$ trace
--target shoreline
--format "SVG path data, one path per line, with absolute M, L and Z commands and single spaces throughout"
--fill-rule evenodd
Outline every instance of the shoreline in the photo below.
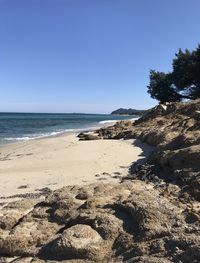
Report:
M 35 138 L 33 133 L 33 137 L 29 137 L 28 139 L 22 139 L 26 137 L 16 138 L 12 140 L 7 140 L 3 142 L 0 141 L 0 149 L 5 146 L 14 144 L 18 143 L 22 143 L 36 140 L 52 138 L 61 136 L 66 134 L 67 135 L 74 134 L 78 134 L 82 132 L 91 132 L 101 128 L 106 128 L 115 124 L 120 121 L 133 121 L 139 118 L 136 117 L 135 118 L 116 120 L 107 120 L 98 122 L 95 126 L 91 126 L 86 128 L 68 129 L 70 131 L 65 130 L 61 131 L 55 131 L 51 132 L 51 134 L 46 133 L 46 135 L 44 134 L 37 137 L 36 136 Z
M 1 198 L 0 203 L 5 201 L 5 198 L 10 196 L 23 195 L 29 193 L 40 193 L 42 189 L 47 188 L 54 190 L 67 185 L 82 185 L 99 182 L 105 183 L 110 182 L 119 182 L 121 178 L 127 175 L 129 167 L 133 162 L 145 157 L 143 153 L 149 150 L 147 145 L 133 145 L 135 140 L 106 140 L 80 141 L 77 137 L 77 133 L 65 133 L 53 137 L 43 138 L 22 142 L 18 142 L 5 145 L 0 148 L 0 160 L 1 164 L 0 173 L 0 188 Z

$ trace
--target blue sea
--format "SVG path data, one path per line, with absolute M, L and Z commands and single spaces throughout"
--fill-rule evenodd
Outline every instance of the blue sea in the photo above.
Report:
M 76 114 L 78 113 L 70 114 L 64 114 L 34 113 L 0 113 L 0 144 L 10 143 L 20 141 L 25 141 L 40 138 L 59 135 L 60 134 L 68 132 L 77 132 L 85 130 L 92 129 L 110 124 L 110 125 L 119 120 L 134 118 L 134 116 L 120 116 L 116 115 L 94 114 Z

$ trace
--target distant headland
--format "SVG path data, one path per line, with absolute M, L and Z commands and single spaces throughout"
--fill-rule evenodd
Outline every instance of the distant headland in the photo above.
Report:
M 113 115 L 137 115 L 141 116 L 142 115 L 146 112 L 148 111 L 146 110 L 138 110 L 129 108 L 129 109 L 120 108 L 110 113 Z

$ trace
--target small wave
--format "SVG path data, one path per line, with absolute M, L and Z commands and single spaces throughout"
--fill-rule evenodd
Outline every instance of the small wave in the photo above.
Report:
M 9 141 L 24 141 L 34 139 L 32 138 L 27 136 L 25 137 L 15 137 L 17 138 L 11 137 L 5 138 L 2 140 Z
M 25 141 L 37 139 L 48 137 L 52 137 L 55 136 L 68 132 L 73 132 L 76 130 L 72 129 L 68 129 L 68 130 L 53 132 L 46 133 L 40 134 L 36 134 L 32 136 L 15 137 L 9 137 L 3 139 L 6 141 Z
M 137 120 L 141 117 L 135 117 L 133 118 L 129 119 L 132 121 L 133 121 Z
M 102 124 L 115 123 L 120 120 L 104 120 L 106 121 L 101 121 L 98 123 Z
M 121 119 L 115 120 L 110 120 L 100 121 L 99 124 L 113 124 L 120 121 L 126 121 L 124 120 L 130 121 L 134 121 L 140 118 L 138 117 L 133 117 L 135 118 L 125 119 L 119 120 Z
M 44 133 L 31 135 L 30 136 L 16 137 L 9 137 L 3 138 L 3 141 L 14 142 L 27 141 L 32 140 L 45 138 L 52 137 L 66 133 L 80 132 L 85 130 L 87 129 L 82 128 L 76 129 L 67 129 L 60 131 L 56 131 Z M 89 128 L 86 130 L 92 129 L 92 128 L 93 127 Z

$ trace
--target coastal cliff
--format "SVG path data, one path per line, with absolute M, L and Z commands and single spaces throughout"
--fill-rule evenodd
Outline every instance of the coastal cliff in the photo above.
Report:
M 112 126 L 99 129 L 94 132 L 83 133 L 79 134 L 80 140 L 115 139 L 138 139 L 155 147 L 153 152 L 147 160 L 134 163 L 130 168 L 129 174 L 124 178 L 120 184 L 112 183 L 105 184 L 97 183 L 85 186 L 68 186 L 58 190 L 46 193 L 46 198 L 42 201 L 34 197 L 5 204 L 1 209 L 0 224 L 0 262 L 80 262 L 118 262 L 164 263 L 177 262 L 181 263 L 200 262 L 200 175 L 200 100 L 184 103 L 170 103 L 163 105 L 159 105 L 146 113 L 143 117 L 136 121 L 121 121 Z

